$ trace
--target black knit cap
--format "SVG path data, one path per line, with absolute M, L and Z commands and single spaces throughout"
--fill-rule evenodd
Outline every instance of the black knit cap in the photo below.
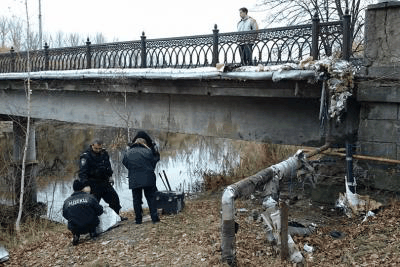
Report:
M 75 179 L 73 183 L 73 190 L 76 191 L 82 191 L 82 190 L 86 185 L 87 187 L 87 183 L 84 183 L 79 180 L 80 179 Z

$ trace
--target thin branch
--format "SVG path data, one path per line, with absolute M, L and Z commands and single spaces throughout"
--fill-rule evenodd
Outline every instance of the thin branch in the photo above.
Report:
M 18 216 L 16 222 L 16 231 L 20 233 L 20 223 L 22 215 L 23 206 L 25 178 L 26 160 L 28 145 L 29 145 L 30 129 L 31 96 L 30 81 L 30 59 L 29 48 L 27 51 L 27 72 L 28 76 L 27 81 L 27 88 L 26 92 L 27 98 L 27 125 L 25 137 L 25 143 L 23 153 L 22 165 L 21 176 L 21 185 L 19 201 L 19 209 Z M 28 9 L 27 0 L 25 0 L 26 13 L 27 21 L 27 36 L 28 48 L 30 43 L 30 39 L 29 30 L 30 32 L 29 22 Z

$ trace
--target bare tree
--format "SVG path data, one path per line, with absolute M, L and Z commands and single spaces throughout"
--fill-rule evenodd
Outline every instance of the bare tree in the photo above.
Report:
M 106 38 L 102 33 L 98 32 L 98 34 L 97 32 L 92 40 L 91 38 L 93 44 L 101 44 L 106 43 Z
M 6 47 L 6 43 L 9 30 L 9 19 L 5 17 L 0 17 L 0 38 L 1 48 L 5 48 Z
M 67 45 L 70 46 L 76 46 L 81 45 L 86 41 L 82 41 L 83 39 L 80 35 L 79 33 L 70 33 L 67 38 L 66 41 Z
M 9 25 L 9 30 L 10 36 L 11 46 L 13 46 L 15 51 L 20 51 L 22 47 L 23 41 L 23 23 L 21 19 L 19 18 L 17 18 L 13 20 L 10 20 Z
M 341 19 L 347 10 L 351 16 L 351 24 L 350 28 L 353 40 L 357 42 L 361 42 L 362 38 L 364 23 L 364 12 L 363 12 L 367 5 L 372 3 L 372 0 L 293 0 L 289 1 L 283 0 L 259 0 L 256 9 L 263 11 L 269 10 L 270 11 L 264 21 L 269 25 L 287 25 L 285 26 L 310 23 L 311 18 L 317 13 L 321 21 L 324 22 Z M 353 51 L 358 46 L 353 46 Z
M 60 31 L 58 31 L 55 35 L 55 37 L 53 39 L 52 46 L 55 48 L 60 48 L 64 46 L 65 44 L 65 39 L 64 35 L 65 36 L 64 32 Z
M 23 46 L 25 51 L 30 50 L 36 50 L 40 49 L 39 40 L 39 34 L 35 32 L 28 32 L 28 37 L 26 38 L 30 40 L 30 42 L 24 42 Z
M 43 47 L 44 43 L 40 44 L 40 37 L 38 32 L 33 31 L 29 32 L 31 43 L 28 45 L 26 41 L 28 39 L 25 35 L 26 29 L 24 29 L 25 20 L 19 17 L 15 17 L 9 18 L 4 16 L 0 18 L 0 49 L 4 50 L 7 48 L 13 47 L 15 51 L 28 50 L 37 50 Z M 47 44 L 53 48 L 59 48 L 67 46 L 75 46 L 84 45 L 87 38 L 83 38 L 81 34 L 77 33 L 73 33 L 67 34 L 61 31 L 59 31 L 54 34 L 45 34 L 41 37 Z M 107 41 L 103 33 L 99 32 L 90 38 L 93 44 L 101 44 Z M 112 41 L 118 41 L 116 38 Z

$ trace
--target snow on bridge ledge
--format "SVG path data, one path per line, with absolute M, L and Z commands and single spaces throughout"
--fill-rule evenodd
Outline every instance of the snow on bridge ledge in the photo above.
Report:
M 316 80 L 325 71 L 330 71 L 341 72 L 350 68 L 350 63 L 346 61 L 329 58 L 314 61 L 310 58 L 305 59 L 298 64 L 290 63 L 281 65 L 265 66 L 263 65 L 232 68 L 223 64 L 217 64 L 217 67 L 208 67 L 185 69 L 166 68 L 160 69 L 149 68 L 139 69 L 92 69 L 76 70 L 54 71 L 45 71 L 26 73 L 0 73 L 0 80 L 7 80 L 26 79 L 30 76 L 30 79 L 99 79 L 103 78 L 110 79 L 124 79 L 128 78 L 135 79 L 163 79 L 168 80 L 191 79 L 226 79 L 249 80 L 270 80 L 274 81 L 287 80 Z

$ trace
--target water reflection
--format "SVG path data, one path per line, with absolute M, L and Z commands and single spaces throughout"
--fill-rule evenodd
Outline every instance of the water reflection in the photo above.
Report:
M 221 173 L 229 170 L 239 164 L 240 159 L 239 154 L 232 140 L 195 136 L 188 136 L 182 135 L 178 138 L 174 135 L 165 137 L 165 135 L 153 136 L 160 149 L 161 158 L 156 168 L 157 182 L 157 186 L 160 191 L 166 190 L 164 183 L 160 178 L 159 174 L 163 175 L 163 170 L 168 178 L 169 183 L 173 191 L 193 192 L 195 189 L 195 185 L 201 183 L 202 179 L 201 174 L 204 172 L 210 172 Z M 70 178 L 60 181 L 52 182 L 38 191 L 38 201 L 48 203 L 48 216 L 57 221 L 63 221 L 61 213 L 64 200 L 73 193 L 72 182 L 76 175 L 71 174 Z M 113 178 L 115 182 L 114 186 L 120 198 L 122 211 L 133 210 L 132 196 L 128 186 L 127 171 L 121 162 L 123 157 L 124 149 L 119 149 L 108 149 L 110 155 L 112 167 L 114 171 Z M 144 198 L 144 207 L 147 207 L 147 203 Z M 102 199 L 101 205 L 107 205 Z

